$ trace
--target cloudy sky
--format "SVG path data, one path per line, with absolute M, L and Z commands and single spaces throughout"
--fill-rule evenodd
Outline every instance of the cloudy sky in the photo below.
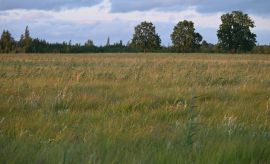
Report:
M 74 42 L 84 43 L 88 39 L 92 39 L 98 45 L 105 44 L 108 35 L 113 43 L 122 39 L 125 43 L 131 39 L 133 34 L 134 26 L 144 20 L 151 21 L 156 25 L 156 29 L 162 40 L 162 44 L 166 45 L 170 44 L 170 34 L 174 26 L 177 22 L 185 19 L 193 21 L 198 32 L 200 32 L 206 41 L 213 43 L 217 42 L 216 32 L 220 23 L 220 16 L 224 13 L 236 10 L 241 10 L 249 14 L 255 22 L 256 26 L 253 30 L 257 35 L 258 44 L 270 44 L 270 0 L 0 0 L 0 30 L 8 29 L 17 40 L 28 24 L 32 37 L 36 37 L 45 39 L 51 42 L 59 42 L 72 40 Z

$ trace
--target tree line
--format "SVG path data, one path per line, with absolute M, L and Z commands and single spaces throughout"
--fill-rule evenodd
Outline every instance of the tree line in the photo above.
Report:
M 60 43 L 50 43 L 45 40 L 31 37 L 28 26 L 26 28 L 24 34 L 22 34 L 19 41 L 16 41 L 8 30 L 4 30 L 0 39 L 0 53 L 87 53 L 91 52 L 95 53 L 110 52 L 180 52 L 184 53 L 191 52 L 214 53 L 222 52 L 223 53 L 244 53 L 248 52 L 259 53 L 270 53 L 270 46 L 256 46 L 256 34 L 252 33 L 251 29 L 255 27 L 254 21 L 246 14 L 241 11 L 234 11 L 230 13 L 227 13 L 221 16 L 221 24 L 217 32 L 218 42 L 217 44 L 206 43 L 201 34 L 197 32 L 192 21 L 184 20 L 176 24 L 171 35 L 172 46 L 162 46 L 160 37 L 157 32 L 153 23 L 144 21 L 135 27 L 133 37 L 129 43 L 125 44 L 121 41 L 111 44 L 109 37 L 105 46 L 96 46 L 92 40 L 87 40 L 84 45 L 78 44 L 72 44 L 71 41 Z

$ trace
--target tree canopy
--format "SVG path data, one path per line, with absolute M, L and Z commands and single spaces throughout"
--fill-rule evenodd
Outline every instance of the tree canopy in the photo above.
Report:
M 131 44 L 134 48 L 139 48 L 144 50 L 144 52 L 148 51 L 149 50 L 159 49 L 160 48 L 161 40 L 159 36 L 156 32 L 155 27 L 153 24 L 154 23 L 143 21 L 139 26 L 138 24 L 135 28 L 135 32 L 134 32 Z
M 0 43 L 0 52 L 3 53 L 9 53 L 13 51 L 15 46 L 15 41 L 11 35 L 11 34 L 8 30 L 6 31 L 4 30 L 1 36 Z
M 233 11 L 233 12 L 222 15 L 221 18 L 222 23 L 220 26 L 218 32 L 217 30 L 218 43 L 223 50 L 233 52 L 235 53 L 240 52 L 244 52 L 251 51 L 256 45 L 256 34 L 252 33 L 250 29 L 255 27 L 254 22 L 248 15 L 240 11 Z
M 86 41 L 85 46 L 86 47 L 94 47 L 95 46 L 93 41 L 90 39 Z
M 198 33 L 195 32 L 194 23 L 191 21 L 183 20 L 185 21 L 181 21 L 174 27 L 173 32 L 171 35 L 171 39 L 173 44 L 173 47 L 176 51 L 181 52 L 190 52 L 196 49 L 198 49 L 200 44 L 202 40 L 202 36 Z

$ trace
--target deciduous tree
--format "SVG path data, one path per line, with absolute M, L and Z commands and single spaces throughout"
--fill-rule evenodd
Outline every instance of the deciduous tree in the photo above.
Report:
M 180 21 L 174 28 L 172 35 L 171 33 L 171 38 L 173 45 L 173 47 L 176 51 L 181 52 L 189 52 L 193 50 L 198 49 L 202 40 L 202 36 L 198 33 L 195 32 L 194 23 L 191 21 L 183 20 L 185 21 Z
M 151 50 L 158 49 L 160 48 L 161 40 L 159 36 L 156 32 L 155 27 L 151 22 L 148 22 L 144 21 L 139 25 L 135 27 L 135 31 L 133 35 L 133 38 L 131 43 L 132 47 L 141 49 L 145 52 Z
M 252 33 L 250 29 L 255 27 L 254 21 L 246 14 L 240 11 L 233 11 L 232 13 L 228 13 L 221 16 L 221 18 L 222 24 L 221 24 L 217 33 L 218 41 L 220 47 L 224 50 L 236 53 L 239 52 L 244 52 L 251 51 L 256 45 L 256 34 Z
M 86 44 L 85 42 L 85 47 L 93 47 L 94 46 L 94 42 L 93 41 L 89 39 L 90 40 L 87 40 Z
M 13 37 L 12 37 L 10 32 L 8 30 L 6 31 L 4 30 L 1 36 L 0 43 L 0 52 L 3 53 L 8 53 L 12 52 L 15 48 L 15 41 Z

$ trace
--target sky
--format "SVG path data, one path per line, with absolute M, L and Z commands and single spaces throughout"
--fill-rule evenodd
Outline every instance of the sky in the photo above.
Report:
M 160 36 L 162 40 L 162 44 L 167 46 L 171 44 L 170 38 L 173 28 L 179 21 L 188 20 L 193 21 L 195 25 L 196 31 L 200 33 L 207 42 L 216 43 L 217 39 L 216 33 L 221 22 L 220 18 L 222 14 L 236 10 L 240 10 L 248 14 L 255 22 L 256 27 L 252 31 L 257 34 L 257 38 L 258 44 L 270 44 L 270 0 L 0 0 L 0 31 L 9 30 L 12 34 L 14 38 L 18 40 L 20 36 L 24 31 L 26 26 L 29 26 L 31 37 L 44 39 L 50 42 L 60 42 L 72 40 L 73 43 L 83 43 L 89 39 L 93 40 L 96 45 L 104 45 L 110 36 L 111 43 L 122 40 L 125 44 L 131 39 L 134 32 L 134 27 L 143 21 L 150 21 L 154 23 L 157 32 Z

